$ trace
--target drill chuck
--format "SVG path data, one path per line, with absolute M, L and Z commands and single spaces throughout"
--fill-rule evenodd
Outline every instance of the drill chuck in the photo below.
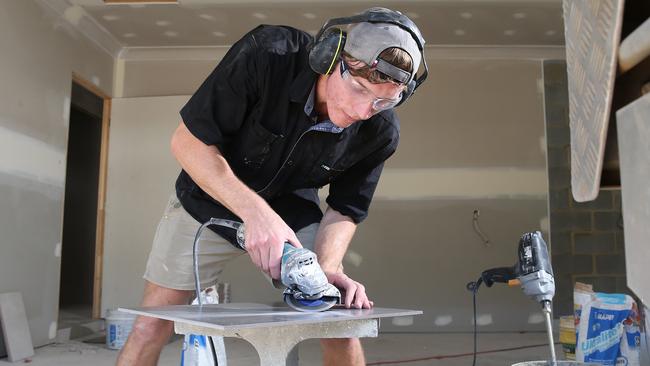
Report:
M 555 291 L 554 277 L 544 270 L 540 270 L 520 277 L 519 278 L 524 294 L 541 303 L 547 301 L 552 301 Z

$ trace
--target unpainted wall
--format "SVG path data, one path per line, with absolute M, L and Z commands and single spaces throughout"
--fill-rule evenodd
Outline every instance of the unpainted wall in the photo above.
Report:
M 541 74 L 541 63 L 535 60 L 429 59 L 430 79 L 399 112 L 402 122 L 400 148 L 387 165 L 368 219 L 360 226 L 344 265 L 351 276 L 365 283 L 377 306 L 424 309 L 425 316 L 382 324 L 382 330 L 411 331 L 465 331 L 471 329 L 471 296 L 464 286 L 487 268 L 510 265 L 515 262 L 517 241 L 523 232 L 542 229 L 547 234 L 547 184 Z M 186 97 L 128 98 L 115 100 L 109 164 L 109 175 L 103 308 L 137 305 L 141 298 L 142 274 L 154 231 L 174 182 L 178 167 L 169 154 L 169 134 L 179 122 L 178 110 Z M 537 305 L 528 299 L 517 288 L 493 287 L 479 292 L 479 323 L 482 330 L 521 330 L 542 329 L 542 318 Z M 221 281 L 231 283 L 231 301 L 281 301 L 281 294 L 270 286 L 243 255 L 228 266 Z M 191 88 L 184 84 L 169 94 L 191 93 L 214 66 L 213 62 L 200 68 L 187 68 L 185 76 L 199 81 Z M 474 209 L 480 209 L 479 223 L 492 244 L 486 247 L 471 227 Z M 138 137 L 146 139 L 147 153 L 139 155 L 124 154 L 122 149 L 138 141 Z M 143 84 L 133 85 L 126 79 L 122 90 L 156 94 Z M 156 68 L 169 72 L 169 66 L 153 61 L 148 69 L 152 76 Z M 123 64 L 125 76 L 134 65 Z M 138 202 L 136 211 L 131 207 L 133 202 Z
M 113 58 L 62 24 L 54 25 L 42 9 L 31 0 L 2 0 L 0 4 L 0 46 L 2 53 L 0 60 L 0 234 L 0 293 L 13 291 L 22 292 L 34 346 L 39 346 L 47 343 L 56 336 L 57 324 L 62 225 L 67 143 L 72 72 L 96 83 L 107 94 L 112 93 Z
M 169 197 L 174 191 L 174 181 L 180 170 L 170 151 L 169 144 L 172 132 L 178 125 L 178 112 L 189 96 L 172 96 L 167 97 L 117 98 L 112 101 L 111 137 L 109 146 L 105 226 L 104 261 L 102 292 L 102 315 L 108 309 L 139 304 L 144 286 L 142 276 L 155 231 Z
M 156 96 L 189 95 L 202 83 L 214 66 L 214 59 L 194 60 L 145 59 L 141 60 L 118 61 L 119 76 L 123 76 L 123 79 L 116 79 L 116 96 L 123 97 Z M 226 53 L 217 49 L 215 56 L 220 59 Z

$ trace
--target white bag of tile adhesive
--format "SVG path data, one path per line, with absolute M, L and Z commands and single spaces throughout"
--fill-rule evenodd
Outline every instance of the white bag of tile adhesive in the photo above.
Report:
M 639 343 L 640 339 L 638 310 L 634 301 L 629 295 L 619 294 L 592 293 L 589 300 L 580 296 L 581 308 L 577 313 L 579 319 L 576 329 L 577 334 L 576 355 L 576 360 L 582 362 L 594 362 L 607 366 L 639 366 Z
M 225 353 L 225 347 L 223 337 L 215 337 L 193 334 L 185 334 L 184 339 L 181 356 L 181 366 L 226 366 L 227 364 Z M 203 304 L 219 304 L 218 294 L 215 287 L 213 286 L 202 291 L 200 295 Z M 198 299 L 194 298 L 192 305 L 198 305 Z

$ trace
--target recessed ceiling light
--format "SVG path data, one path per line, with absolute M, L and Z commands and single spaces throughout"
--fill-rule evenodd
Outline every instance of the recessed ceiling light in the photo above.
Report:
M 550 36 L 554 36 L 557 32 L 554 30 L 547 30 L 545 33 L 545 35 Z
M 225 37 L 226 35 L 226 34 L 220 31 L 216 31 L 212 32 L 213 35 L 217 37 Z
M 258 19 L 263 20 L 268 18 L 269 17 L 265 14 L 257 12 L 256 12 L 252 14 L 252 16 Z
M 303 17 L 307 18 L 308 19 L 315 19 L 316 17 L 317 16 L 313 13 L 303 13 Z
M 513 18 L 516 19 L 522 19 L 526 18 L 527 14 L 523 12 L 515 12 L 517 13 L 513 13 Z
M 121 36 L 124 38 L 132 38 L 136 37 L 136 34 L 134 33 L 126 33 Z
M 406 12 L 406 16 L 410 18 L 415 19 L 419 18 L 419 14 L 415 12 Z
M 466 34 L 466 32 L 462 29 L 457 29 L 453 31 L 456 36 L 462 36 Z
M 215 17 L 213 15 L 205 13 L 201 14 L 199 14 L 199 17 L 206 20 L 214 21 L 215 19 Z
M 86 14 L 81 6 L 77 5 L 73 5 L 65 9 L 64 13 L 63 14 L 63 18 L 70 23 L 75 26 L 78 26 Z
M 469 12 L 462 12 L 461 14 L 460 12 L 460 17 L 464 19 L 471 19 L 473 16 L 473 14 Z
M 159 20 L 154 23 L 158 26 L 168 26 L 172 23 L 169 21 L 163 20 Z
M 120 17 L 116 15 L 110 14 L 106 14 L 101 17 L 107 21 L 114 21 L 119 19 Z
M 516 31 L 514 30 L 506 30 L 502 33 L 507 36 L 512 36 L 516 34 Z
M 174 31 L 165 31 L 163 34 L 168 37 L 176 37 L 178 36 L 178 32 Z

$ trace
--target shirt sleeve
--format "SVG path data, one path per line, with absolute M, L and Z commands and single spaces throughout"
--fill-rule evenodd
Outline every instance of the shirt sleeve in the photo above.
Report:
M 255 84 L 261 80 L 258 74 L 261 68 L 257 65 L 258 57 L 253 30 L 246 35 L 231 47 L 224 57 L 181 110 L 180 114 L 184 123 L 192 134 L 206 144 L 221 147 L 238 131 L 245 119 L 249 110 L 257 101 L 260 88 Z
M 359 223 L 365 219 L 368 215 L 368 210 L 378 183 L 385 162 L 394 152 L 397 145 L 397 141 L 394 142 L 362 160 L 358 163 L 338 176 L 335 180 L 330 183 L 329 194 L 326 201 L 329 206 L 340 213 L 351 218 L 355 223 Z

